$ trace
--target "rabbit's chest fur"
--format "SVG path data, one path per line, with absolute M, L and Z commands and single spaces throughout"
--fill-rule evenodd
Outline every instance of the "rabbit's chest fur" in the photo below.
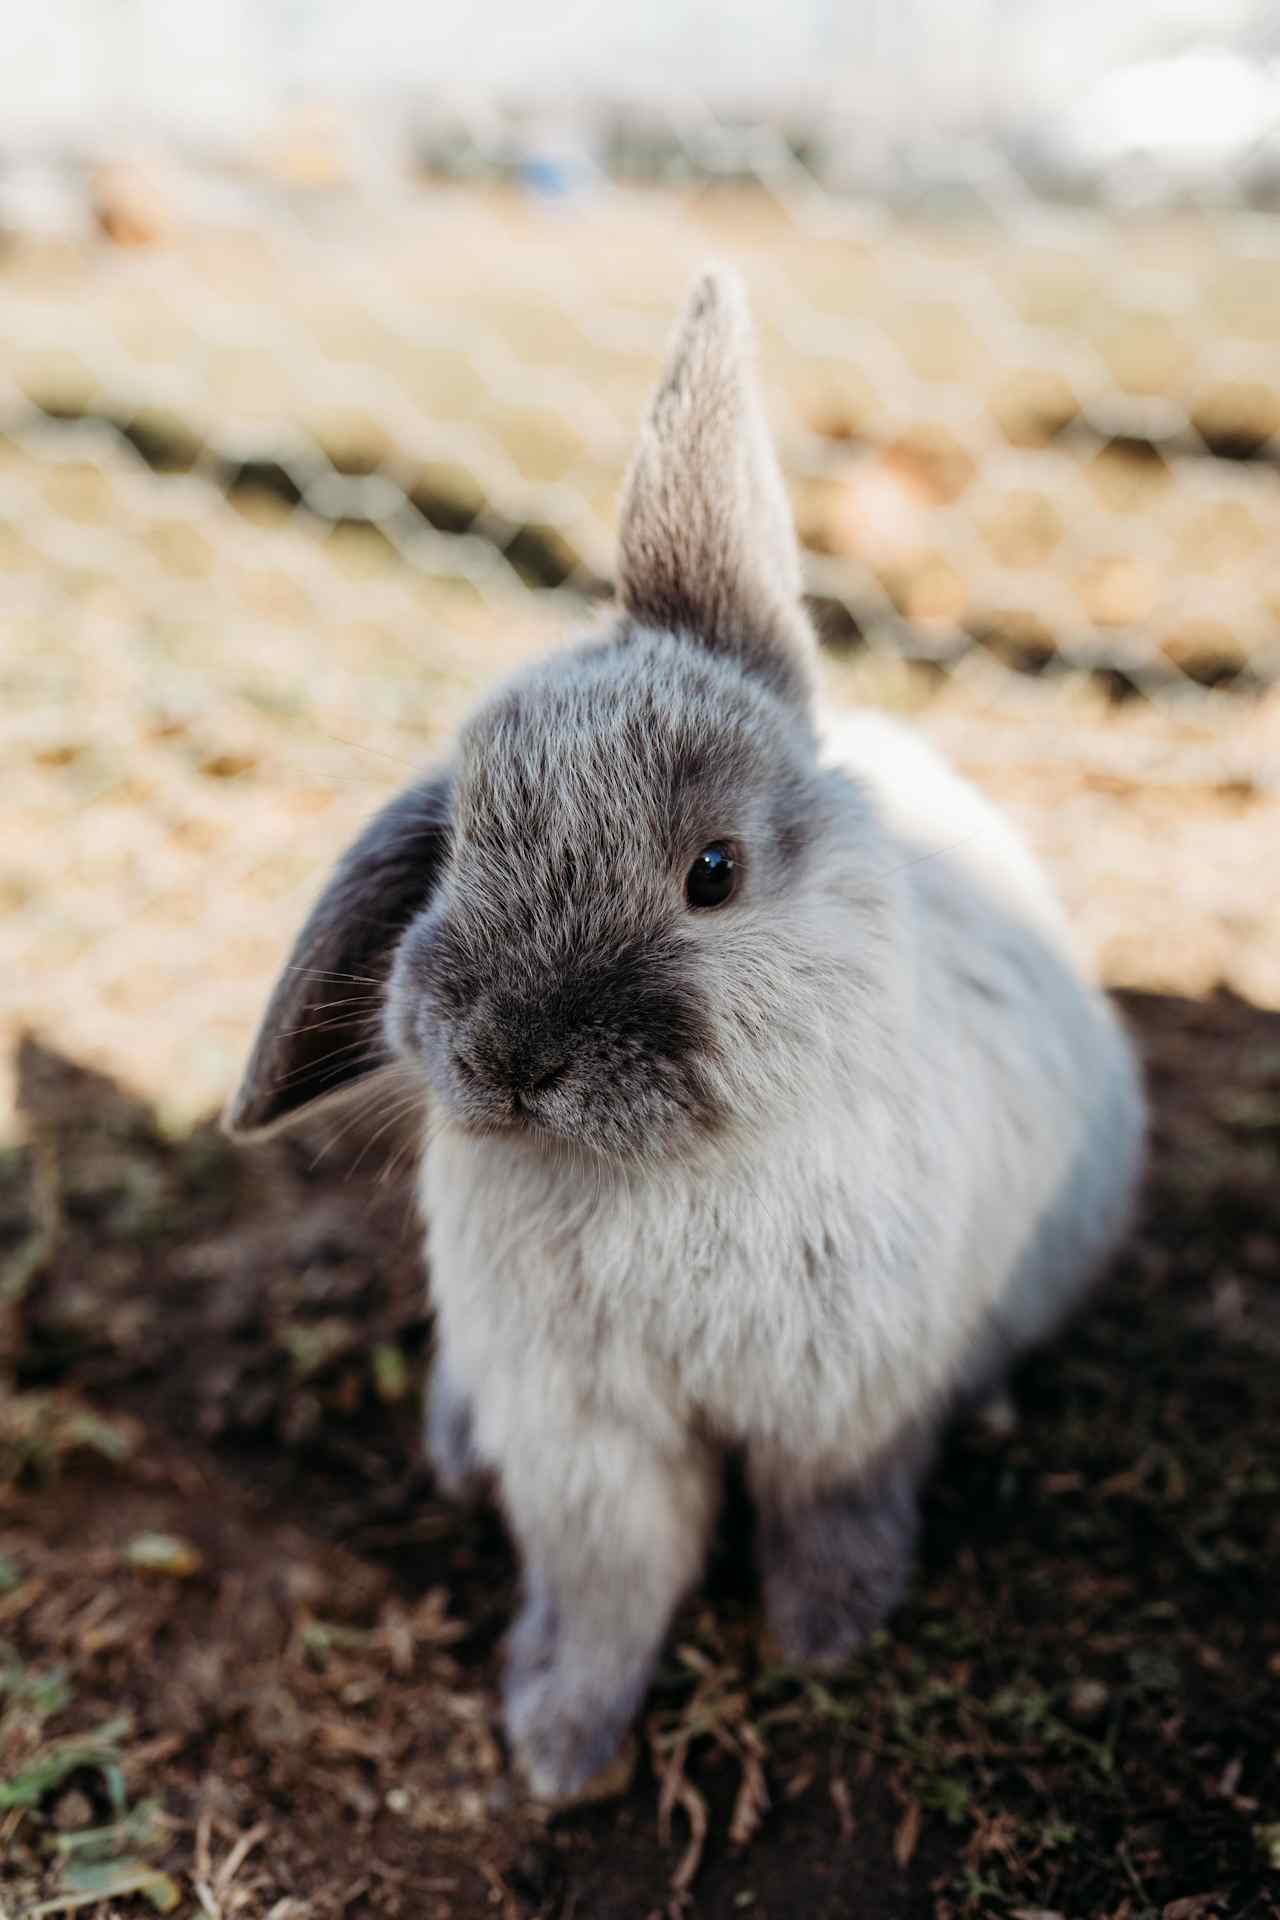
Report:
M 775 1146 L 775 1159 L 752 1180 L 677 1169 L 644 1178 L 606 1178 L 457 1137 L 436 1142 L 427 1182 L 433 1286 L 452 1364 L 476 1395 L 482 1441 L 500 1458 L 537 1407 L 556 1406 L 634 1423 L 660 1441 L 694 1425 L 728 1444 L 752 1437 L 784 1439 L 800 1409 L 811 1430 L 826 1423 L 833 1447 L 844 1444 L 853 1410 L 870 1433 L 906 1415 L 910 1398 L 898 1352 L 945 1347 L 956 1297 L 902 1285 L 903 1273 L 922 1265 L 933 1229 L 887 1218 L 860 1199 L 857 1179 L 835 1165 L 835 1142 L 799 1135 Z
M 802 1186 L 793 1177 L 807 1143 L 797 1138 L 780 1149 L 794 1169 L 763 1169 L 757 1182 L 675 1169 L 643 1179 L 598 1176 L 460 1139 L 439 1142 L 427 1192 L 434 1286 L 452 1357 L 491 1401 L 495 1378 L 517 1370 L 540 1399 L 568 1398 L 643 1424 L 698 1421 L 729 1439 L 783 1423 L 797 1398 L 813 1409 L 841 1379 L 841 1401 L 862 1369 L 878 1273 L 906 1264 L 907 1246 L 892 1246 L 882 1211 L 872 1224 L 849 1180 L 836 1177 L 829 1148 L 808 1161 Z M 853 1273 L 860 1277 L 861 1312 L 854 1308 Z M 898 1297 L 896 1314 L 911 1313 L 910 1301 Z M 897 1238 L 910 1243 L 910 1222 Z

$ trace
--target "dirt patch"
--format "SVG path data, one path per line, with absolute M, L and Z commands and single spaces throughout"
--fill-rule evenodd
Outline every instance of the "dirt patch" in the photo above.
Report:
M 1280 1912 L 1280 1520 L 1280 1422 L 1280 1017 L 1225 996 L 1202 1002 L 1131 996 L 1156 1102 L 1155 1153 L 1143 1228 L 1093 1312 L 1019 1381 L 1022 1426 L 1005 1442 L 958 1436 L 933 1486 L 922 1565 L 892 1629 L 836 1680 L 820 1685 L 761 1664 L 743 1516 L 731 1520 L 708 1587 L 681 1619 L 646 1712 L 641 1761 L 624 1800 L 548 1822 L 511 1795 L 496 1729 L 493 1683 L 515 1575 L 498 1521 L 440 1503 L 417 1461 L 417 1398 L 429 1331 L 402 1149 L 370 1123 L 236 1154 L 209 1128 L 166 1139 L 145 1108 L 101 1078 L 32 1046 L 21 1063 L 28 1144 L 4 1160 L 0 1222 L 10 1278 L 6 1344 L 18 1381 L 0 1419 L 0 1903 L 16 1915 L 73 1910 L 262 1916 L 531 1916 L 599 1920 L 679 1912 L 763 1916 L 1258 1916 Z

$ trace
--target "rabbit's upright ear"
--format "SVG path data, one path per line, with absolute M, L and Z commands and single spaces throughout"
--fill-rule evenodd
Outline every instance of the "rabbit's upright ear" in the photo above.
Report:
M 641 438 L 624 493 L 620 527 L 619 589 L 626 611 L 646 626 L 686 633 L 713 650 L 730 653 L 789 697 L 807 698 L 813 670 L 814 636 L 800 602 L 801 573 L 798 547 L 782 477 L 761 408 L 751 358 L 750 328 L 742 285 L 732 272 L 715 269 L 698 281 Z
M 271 1130 L 391 1062 L 382 1024 L 385 981 L 399 937 L 430 900 L 446 854 L 449 828 L 450 778 L 445 774 L 418 783 L 381 809 L 346 853 L 309 915 L 271 997 L 239 1087 L 226 1109 L 223 1125 L 232 1136 L 248 1136 Z

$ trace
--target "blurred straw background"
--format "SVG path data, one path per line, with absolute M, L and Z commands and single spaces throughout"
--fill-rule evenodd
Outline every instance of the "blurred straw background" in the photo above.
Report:
M 1209 27 L 1138 7 L 1120 38 L 1099 9 L 1082 9 L 1051 90 L 1027 20 L 974 0 L 960 58 L 943 12 L 870 4 L 842 24 L 815 6 L 788 19 L 756 0 L 731 58 L 697 9 L 655 15 L 645 43 L 661 71 L 630 65 L 623 25 L 556 14 L 532 59 L 512 17 L 492 43 L 442 9 L 413 41 L 402 10 L 284 9 L 53 8 L 43 25 L 11 26 L 0 176 L 0 706 L 7 811 L 0 853 L 0 1017 L 127 1079 L 184 1122 L 224 1094 L 268 978 L 321 875 L 360 817 L 442 741 L 475 689 L 510 662 L 605 617 L 614 500 L 628 448 L 687 280 L 709 255 L 740 264 L 758 315 L 763 373 L 799 523 L 834 696 L 910 710 L 1020 816 L 1051 864 L 1109 980 L 1200 994 L 1218 984 L 1280 1007 L 1280 802 L 1280 245 L 1271 162 L 1280 145 L 1264 10 L 1218 8 Z M 72 13 L 80 17 L 78 81 L 56 56 Z M 1190 148 L 1176 104 L 1192 83 L 1203 107 Z

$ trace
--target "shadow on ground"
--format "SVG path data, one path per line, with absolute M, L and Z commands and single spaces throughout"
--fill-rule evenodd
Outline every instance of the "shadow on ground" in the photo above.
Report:
M 258 1916 L 526 1916 L 610 1920 L 686 1911 L 709 1917 L 1047 1915 L 1188 1920 L 1280 1913 L 1280 1061 L 1280 1018 L 1224 996 L 1202 1003 L 1129 995 L 1156 1106 L 1153 1164 L 1141 1231 L 1092 1312 L 1018 1381 L 1022 1426 L 1005 1442 L 957 1437 L 934 1483 L 923 1561 L 892 1634 L 822 1687 L 762 1665 L 740 1517 L 709 1585 L 683 1618 L 649 1706 L 640 1764 L 625 1800 L 545 1822 L 510 1797 L 493 1725 L 493 1680 L 514 1570 L 497 1521 L 447 1510 L 417 1467 L 417 1398 L 428 1333 L 402 1143 L 320 1133 L 237 1154 L 210 1127 L 173 1141 L 121 1090 L 32 1043 L 21 1062 L 28 1144 L 4 1163 L 0 1199 L 4 1362 L 15 1383 L 0 1411 L 0 1903 L 22 1915 L 84 1908 Z

